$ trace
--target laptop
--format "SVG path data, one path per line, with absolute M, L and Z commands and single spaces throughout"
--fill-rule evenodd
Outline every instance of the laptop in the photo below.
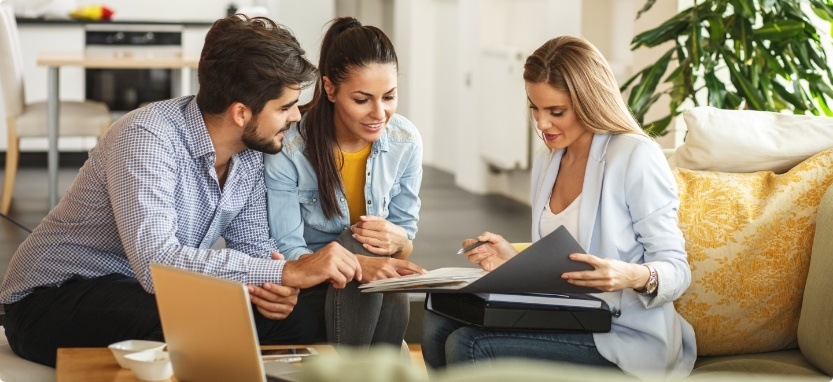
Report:
M 300 367 L 291 363 L 262 360 L 247 288 L 244 284 L 158 264 L 150 264 L 151 271 L 156 293 L 156 299 L 162 326 L 175 377 L 180 381 L 239 381 L 243 382 L 284 381 L 300 380 Z

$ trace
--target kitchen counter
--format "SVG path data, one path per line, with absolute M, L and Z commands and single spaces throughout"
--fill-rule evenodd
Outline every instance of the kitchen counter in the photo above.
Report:
M 194 20 L 186 21 L 161 21 L 139 20 L 122 20 L 100 21 L 65 19 L 22 18 L 16 18 L 18 25 L 43 25 L 41 26 L 58 25 L 62 26 L 69 25 L 85 25 L 89 24 L 106 25 L 171 25 L 191 27 L 210 27 L 214 21 L 198 21 Z

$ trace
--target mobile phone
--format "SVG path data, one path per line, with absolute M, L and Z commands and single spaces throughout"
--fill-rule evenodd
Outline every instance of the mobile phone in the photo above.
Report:
M 298 358 L 302 357 L 315 356 L 319 354 L 314 348 L 304 347 L 291 347 L 293 348 L 273 349 L 261 349 L 261 355 L 262 359 L 267 360 L 272 360 L 288 358 Z

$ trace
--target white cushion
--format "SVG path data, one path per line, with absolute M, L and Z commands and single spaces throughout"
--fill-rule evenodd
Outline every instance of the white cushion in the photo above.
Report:
M 99 136 L 105 126 L 110 124 L 111 120 L 108 107 L 104 103 L 92 101 L 61 101 L 59 110 L 60 116 L 59 136 Z M 45 101 L 26 105 L 23 114 L 15 121 L 18 135 L 22 137 L 47 137 L 47 105 Z
M 56 381 L 55 369 L 22 359 L 13 353 L 6 338 L 4 327 L 0 326 L 0 381 L 7 382 L 27 382 Z
M 694 170 L 706 170 L 726 172 L 751 172 L 769 170 L 779 173 L 783 173 L 809 157 L 833 146 L 833 118 L 757 111 L 735 110 L 724 110 L 711 107 L 696 107 L 682 113 L 688 129 L 686 140 L 669 159 L 670 166 Z

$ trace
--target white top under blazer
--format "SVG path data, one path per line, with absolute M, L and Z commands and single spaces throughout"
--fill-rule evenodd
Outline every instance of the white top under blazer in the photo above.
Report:
M 641 378 L 654 377 L 677 379 L 689 375 L 696 359 L 696 344 L 693 328 L 676 312 L 672 302 L 683 294 L 691 280 L 682 234 L 678 227 L 677 213 L 679 204 L 675 179 L 659 146 L 650 138 L 636 134 L 595 134 L 592 140 L 579 206 L 577 241 L 591 255 L 639 264 L 650 262 L 658 272 L 659 283 L 656 296 L 642 295 L 631 289 L 605 294 L 605 300 L 622 313 L 613 318 L 611 332 L 593 334 L 599 353 L 627 373 Z M 535 242 L 541 238 L 541 218 L 557 175 L 564 149 L 551 151 L 545 147 L 536 153 L 531 176 L 532 238 Z

